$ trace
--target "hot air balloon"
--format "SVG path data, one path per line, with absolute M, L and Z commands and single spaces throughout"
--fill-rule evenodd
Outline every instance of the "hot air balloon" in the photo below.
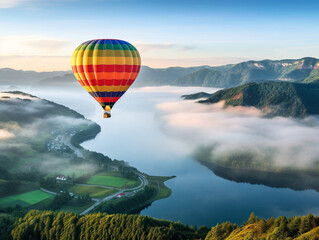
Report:
M 102 107 L 105 110 L 104 117 L 107 118 L 111 117 L 111 110 L 115 104 L 120 98 L 125 93 L 135 80 L 140 70 L 140 66 L 141 62 L 139 53 L 135 47 L 126 41 L 113 39 L 97 39 L 95 40 L 86 41 L 77 47 L 72 56 L 71 62 L 72 70 L 76 78 L 84 88 Z

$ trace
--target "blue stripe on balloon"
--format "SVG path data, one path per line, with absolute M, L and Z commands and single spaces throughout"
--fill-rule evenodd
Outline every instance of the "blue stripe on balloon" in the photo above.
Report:
M 89 92 L 89 93 L 91 96 L 96 97 L 96 96 L 101 97 L 120 97 L 126 92 L 124 91 L 107 92 L 100 92 L 96 91 L 98 92 Z M 95 96 L 94 95 L 95 93 Z

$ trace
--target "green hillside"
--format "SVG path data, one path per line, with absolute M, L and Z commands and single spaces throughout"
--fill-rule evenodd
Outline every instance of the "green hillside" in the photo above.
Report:
M 211 94 L 205 92 L 201 92 L 193 94 L 185 95 L 180 96 L 186 100 L 193 100 L 203 98 L 207 98 L 211 96 L 213 94 Z
M 208 104 L 213 104 L 221 101 L 225 101 L 225 109 L 229 106 L 245 106 L 250 107 L 252 106 L 262 110 L 265 115 L 269 117 L 275 116 L 294 117 L 304 117 L 313 114 L 319 114 L 319 84 L 308 84 L 284 82 L 265 82 L 261 83 L 248 83 L 237 87 L 221 90 L 213 94 L 199 93 L 182 96 L 186 99 L 197 99 L 203 96 L 210 96 L 205 100 L 198 101 L 199 103 Z
M 179 222 L 173 222 L 165 220 L 160 220 L 145 216 L 121 214 L 111 215 L 103 214 L 99 213 L 87 215 L 81 217 L 73 213 L 31 210 L 25 215 L 19 218 L 8 215 L 0 215 L 0 238 L 3 240 L 11 239 L 16 240 L 31 239 L 38 240 L 74 239 L 72 240 L 92 239 L 97 240 L 101 239 L 120 240 L 177 240 L 190 240 L 194 239 L 203 240 L 246 240 L 250 239 L 271 240 L 283 239 L 314 240 L 319 238 L 319 218 L 309 214 L 308 216 L 287 218 L 283 216 L 276 218 L 263 219 L 257 217 L 252 213 L 247 221 L 240 226 L 229 222 L 218 224 L 210 229 L 205 226 L 197 227 L 190 227 Z
M 267 239 L 272 240 L 283 239 L 290 240 L 295 239 L 312 240 L 319 239 L 318 231 L 319 227 L 319 218 L 315 217 L 311 214 L 307 215 L 309 216 L 287 218 L 282 216 L 277 218 L 278 219 L 270 218 L 267 220 L 258 218 L 252 213 L 250 217 L 246 223 L 244 223 L 242 227 L 232 224 L 228 222 L 221 224 L 219 224 L 212 228 L 210 232 L 206 236 L 205 240 L 227 240 L 256 239 L 265 240 Z

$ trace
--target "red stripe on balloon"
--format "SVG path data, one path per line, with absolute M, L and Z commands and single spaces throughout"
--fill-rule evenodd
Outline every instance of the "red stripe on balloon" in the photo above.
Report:
M 76 73 L 91 72 L 133 72 L 138 73 L 140 70 L 140 65 L 75 65 L 77 66 L 72 66 L 72 70 Z
M 128 86 L 132 85 L 135 80 L 136 79 L 126 80 L 120 80 L 104 79 L 106 80 L 100 79 L 102 80 L 94 80 L 88 81 L 91 83 L 86 85 L 84 82 L 83 86 Z

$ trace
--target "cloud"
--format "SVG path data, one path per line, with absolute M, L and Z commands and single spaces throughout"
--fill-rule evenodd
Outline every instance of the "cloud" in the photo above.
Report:
M 212 148 L 210 158 L 219 159 L 232 154 L 245 153 L 255 153 L 258 157 L 255 159 L 262 161 L 267 161 L 277 167 L 292 167 L 307 168 L 319 162 L 319 118 L 314 116 L 306 118 L 301 120 L 289 118 L 278 117 L 270 119 L 262 117 L 260 110 L 253 108 L 235 107 L 228 109 L 223 109 L 223 103 L 209 105 L 199 104 L 192 101 L 184 101 L 180 100 L 162 103 L 157 106 L 159 119 L 164 132 L 169 135 L 179 139 L 187 144 L 192 151 L 194 152 L 203 146 L 209 146 Z
M 36 49 L 42 49 L 50 52 L 59 50 L 69 45 L 70 44 L 68 41 L 59 39 L 32 39 L 30 40 L 26 40 L 25 43 L 26 45 Z
M 156 51 L 161 50 L 159 51 L 168 50 L 187 51 L 194 49 L 196 47 L 170 43 L 142 43 L 138 42 L 133 45 L 141 52 Z
M 13 56 L 0 56 L 0 64 L 1 68 L 11 68 L 21 70 L 32 70 L 41 72 L 44 71 L 62 71 L 71 70 L 70 62 L 71 56 L 53 56 L 55 55 L 50 56 L 46 55 L 42 56 L 29 56 L 31 55 L 23 56 L 19 56 L 15 55 L 15 56 L 11 55 Z
M 0 140 L 2 140 L 10 138 L 14 138 L 16 136 L 7 130 L 5 129 L 0 129 Z
M 10 35 L 6 36 L 0 36 L 0 56 L 14 56 L 18 55 L 25 56 L 42 56 L 46 55 L 65 56 L 67 52 L 73 53 L 74 47 L 72 41 L 65 39 L 61 39 L 49 38 L 41 36 L 27 35 Z
M 0 8 L 12 8 L 17 6 L 21 4 L 26 2 L 30 2 L 30 0 L 0 0 Z

